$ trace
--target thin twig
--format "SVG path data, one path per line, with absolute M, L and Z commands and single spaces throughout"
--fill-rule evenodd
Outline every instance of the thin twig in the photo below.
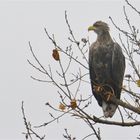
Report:
M 118 108 L 121 118 L 123 124 L 124 122 L 124 120 L 123 115 L 119 107 Z
M 33 140 L 31 135 L 36 135 L 34 136 L 40 140 L 43 140 L 45 137 L 45 135 L 42 137 L 39 136 L 31 127 L 30 121 L 28 124 L 27 121 L 25 114 L 24 107 L 24 103 L 22 100 L 22 104 L 21 108 L 23 117 L 24 123 L 25 124 L 27 133 L 22 133 L 26 135 L 26 139 L 28 139 L 28 137 L 32 140 Z
M 45 32 L 47 36 L 52 42 L 54 45 L 55 46 L 63 53 L 69 57 L 70 57 L 76 62 L 86 69 L 88 70 L 90 68 L 87 67 L 75 58 L 62 49 L 60 46 L 58 46 L 51 36 L 49 34 L 46 28 L 44 28 Z
M 30 129 L 27 122 L 24 109 L 24 102 L 22 100 L 22 104 L 21 108 L 24 122 L 26 128 L 27 134 L 26 132 L 26 137 L 30 137 L 31 140 L 32 140 L 31 133 L 30 134 Z
M 137 13 L 140 15 L 140 11 L 137 10 L 133 5 L 128 2 L 128 0 L 125 0 L 128 5 Z
M 65 17 L 66 23 L 68 27 L 71 37 L 72 35 L 73 40 L 69 38 L 70 41 L 76 43 L 77 46 L 84 59 L 85 59 L 87 63 L 88 65 L 88 61 L 84 53 L 80 47 L 79 44 L 80 46 L 80 42 L 76 40 L 70 25 L 68 19 L 67 15 L 67 11 L 65 11 Z

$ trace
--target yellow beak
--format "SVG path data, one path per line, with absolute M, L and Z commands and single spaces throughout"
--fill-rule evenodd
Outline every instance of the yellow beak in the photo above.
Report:
M 89 26 L 88 29 L 88 31 L 92 31 L 96 29 L 96 27 L 92 25 L 93 26 Z

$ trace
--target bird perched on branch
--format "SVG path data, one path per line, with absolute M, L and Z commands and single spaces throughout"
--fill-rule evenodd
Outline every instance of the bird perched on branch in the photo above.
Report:
M 91 82 L 91 86 L 93 94 L 95 97 L 100 107 L 101 106 L 103 110 L 103 112 L 105 117 L 112 117 L 117 109 L 117 105 L 111 102 L 111 100 L 110 100 L 112 96 L 117 97 L 115 98 L 120 99 L 121 90 L 125 68 L 125 58 L 122 52 L 121 48 L 118 43 L 114 42 L 111 37 L 109 32 L 109 28 L 107 24 L 106 23 L 101 21 L 98 21 L 88 28 L 88 31 L 94 31 L 97 35 L 97 40 L 90 46 L 89 53 L 89 69 Z

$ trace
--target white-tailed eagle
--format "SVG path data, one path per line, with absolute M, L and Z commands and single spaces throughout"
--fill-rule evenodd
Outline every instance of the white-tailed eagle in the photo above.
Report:
M 109 28 L 107 24 L 106 23 L 101 21 L 98 21 L 88 28 L 88 32 L 89 31 L 93 30 L 97 35 L 97 40 L 90 46 L 89 53 L 89 68 L 92 91 L 92 92 L 96 99 L 100 107 L 101 106 L 103 110 L 103 112 L 105 117 L 112 117 L 116 111 L 117 105 L 112 103 L 109 99 L 111 96 L 115 96 L 116 98 L 120 99 L 120 97 L 125 68 L 125 58 L 122 52 L 121 48 L 118 43 L 114 42 L 111 37 L 109 32 Z

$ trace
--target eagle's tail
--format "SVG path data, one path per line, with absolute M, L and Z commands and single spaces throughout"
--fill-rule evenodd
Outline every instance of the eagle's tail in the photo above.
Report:
M 117 105 L 110 103 L 104 102 L 103 100 L 102 105 L 102 107 L 104 115 L 106 118 L 110 117 L 111 118 L 114 114 L 117 108 Z

